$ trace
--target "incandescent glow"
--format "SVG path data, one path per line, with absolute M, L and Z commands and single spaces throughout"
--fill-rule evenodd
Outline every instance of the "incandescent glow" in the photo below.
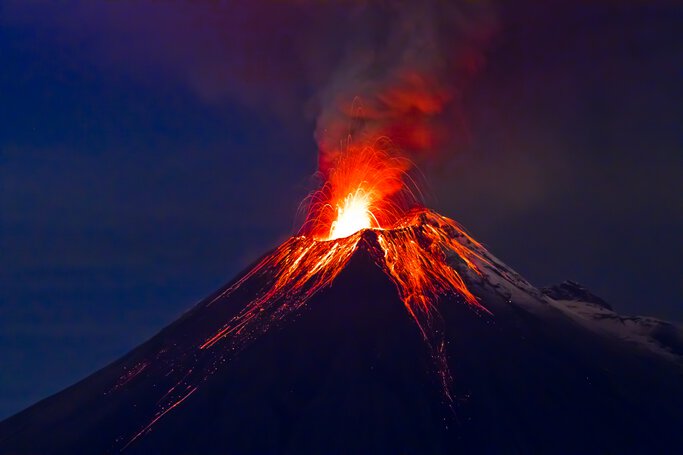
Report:
M 309 235 L 318 240 L 332 240 L 347 237 L 360 230 L 370 228 L 388 228 L 395 224 L 408 210 L 417 206 L 417 198 L 413 190 L 415 186 L 407 173 L 412 166 L 410 161 L 393 153 L 391 142 L 387 138 L 381 137 L 370 144 L 362 145 L 353 144 L 351 141 L 335 153 L 336 158 L 329 167 L 320 172 L 325 181 L 321 188 L 310 195 L 306 200 L 308 207 L 306 221 L 301 230 L 302 234 Z
M 377 222 L 370 210 L 370 199 L 368 194 L 360 188 L 355 191 L 347 195 L 341 202 L 337 204 L 337 218 L 332 222 L 328 239 L 331 240 L 347 237 L 363 229 L 370 228 L 377 225 Z

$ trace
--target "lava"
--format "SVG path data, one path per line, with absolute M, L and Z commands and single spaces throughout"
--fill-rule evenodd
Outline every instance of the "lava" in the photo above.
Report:
M 309 206 L 307 218 L 300 233 L 321 240 L 332 240 L 348 236 L 362 229 L 391 227 L 410 209 L 417 206 L 418 191 L 408 172 L 413 166 L 411 161 L 395 153 L 392 143 L 387 137 L 380 137 L 371 143 L 364 145 L 356 145 L 349 137 L 339 151 L 326 153 L 336 157 L 330 167 L 321 169 L 322 176 L 325 182 L 320 190 L 313 192 L 306 200 Z
M 474 261 L 488 262 L 483 256 L 466 244 L 482 247 L 453 221 L 426 209 L 422 209 L 412 213 L 391 229 L 373 228 L 382 254 L 374 254 L 376 262 L 392 279 L 407 310 L 419 325 L 423 335 L 428 338 L 423 318 L 428 321 L 433 318 L 439 296 L 456 292 L 469 304 L 481 310 L 486 311 L 468 289 L 461 275 L 450 262 L 448 254 L 454 254 L 476 274 L 482 275 Z M 358 247 L 364 228 L 346 237 L 329 240 L 321 240 L 306 236 L 293 237 L 284 243 L 228 289 L 214 298 L 214 302 L 227 297 L 247 282 L 259 276 L 270 276 L 271 285 L 265 289 L 236 316 L 221 329 L 202 344 L 201 349 L 209 348 L 228 335 L 245 335 L 262 328 L 263 317 L 269 317 L 268 326 L 275 320 L 280 320 L 303 305 L 320 290 L 331 285 Z

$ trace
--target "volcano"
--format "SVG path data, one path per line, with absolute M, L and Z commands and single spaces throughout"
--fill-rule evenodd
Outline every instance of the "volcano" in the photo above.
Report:
M 392 229 L 368 228 L 334 240 L 313 240 L 305 236 L 295 236 L 126 356 L 61 392 L 0 423 L 0 452 L 4 454 L 123 453 L 139 454 L 368 453 L 672 453 L 683 448 L 683 333 L 679 327 L 653 318 L 620 316 L 603 300 L 571 281 L 539 291 L 461 230 L 454 222 L 429 210 L 419 210 Z

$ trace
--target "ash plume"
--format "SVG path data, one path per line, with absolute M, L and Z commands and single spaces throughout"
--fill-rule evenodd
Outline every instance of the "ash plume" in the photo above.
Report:
M 467 84 L 484 63 L 484 50 L 495 29 L 495 19 L 490 5 L 485 2 L 431 0 L 420 2 L 368 2 L 359 7 L 345 40 L 343 54 L 317 98 L 319 109 L 315 136 L 320 150 L 319 169 L 324 175 L 340 150 L 340 143 L 349 135 L 355 140 L 366 141 L 381 136 L 387 136 L 397 148 L 413 160 L 434 152 L 452 140 L 466 137 L 467 127 L 461 106 L 462 94 Z

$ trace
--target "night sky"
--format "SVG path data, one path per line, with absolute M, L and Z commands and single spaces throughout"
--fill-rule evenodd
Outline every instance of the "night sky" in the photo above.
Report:
M 339 50 L 355 22 L 346 5 L 321 6 L 316 2 L 244 2 L 250 6 L 218 2 L 88 1 L 6 0 L 0 4 L 0 419 L 90 374 L 142 342 L 297 230 L 298 204 L 313 186 L 317 162 L 315 95 L 328 78 Z M 490 7 L 496 30 L 483 52 L 485 63 L 459 96 L 468 131 L 436 158 L 419 163 L 428 185 L 427 205 L 463 224 L 490 251 L 539 287 L 574 278 L 622 312 L 683 321 L 683 282 L 681 278 L 683 212 L 683 8 L 670 1 L 558 2 L 508 2 Z

